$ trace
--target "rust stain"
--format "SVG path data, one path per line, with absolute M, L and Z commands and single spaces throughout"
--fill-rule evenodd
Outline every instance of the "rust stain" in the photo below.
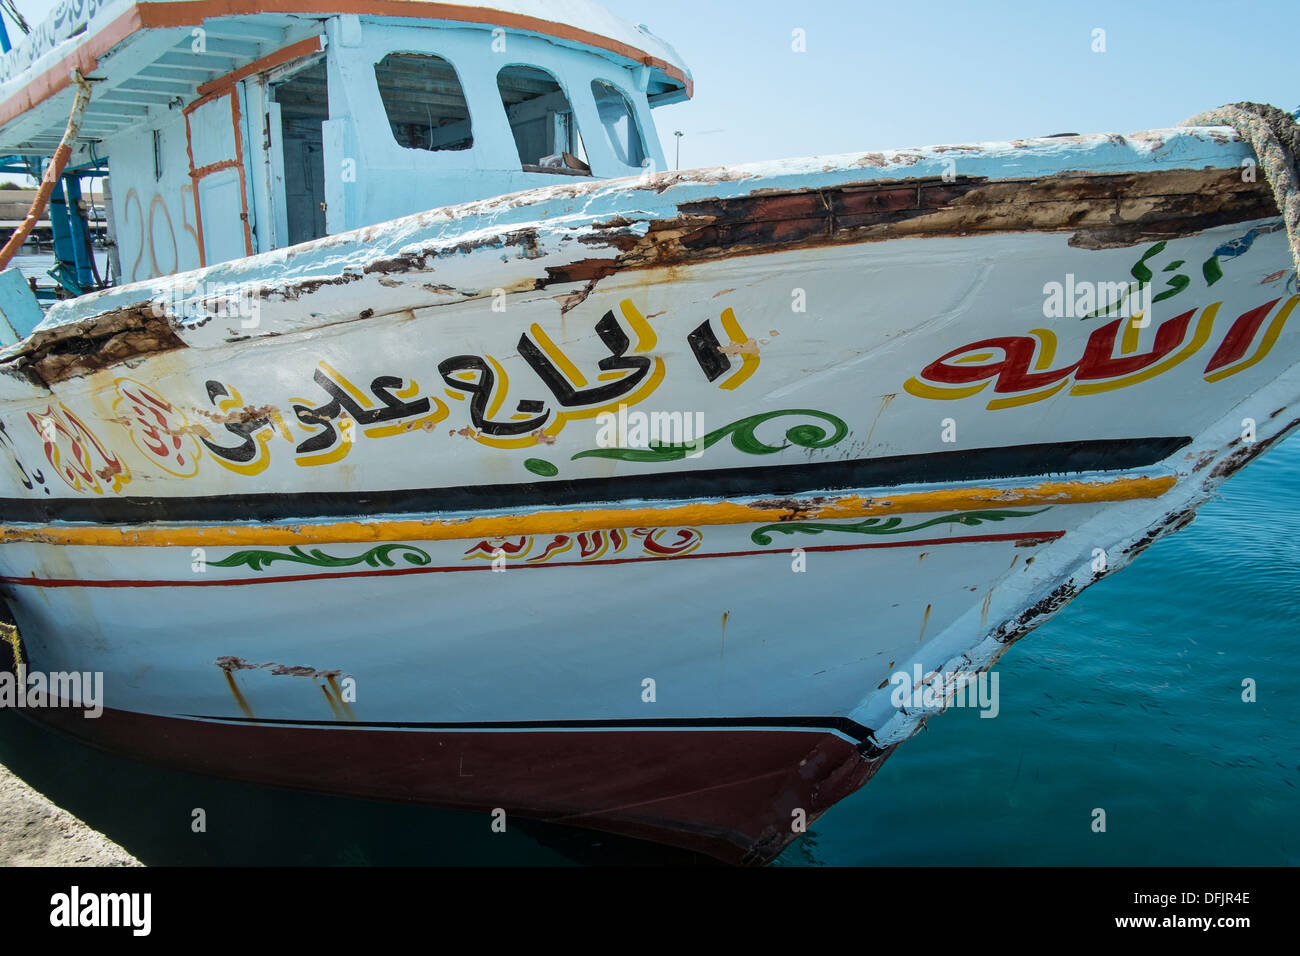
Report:
M 928 623 L 932 608 L 932 604 L 927 604 L 923 616 L 920 632 L 918 636 L 918 643 L 922 642 Z
M 214 662 L 223 672 L 230 690 L 242 712 L 251 719 L 255 717 L 247 701 L 239 689 L 233 675 L 235 670 L 267 670 L 273 676 L 307 677 L 316 680 L 324 680 L 338 697 L 337 703 L 326 686 L 318 684 L 330 703 L 330 707 L 338 719 L 356 720 L 355 715 L 343 700 L 336 680 L 343 673 L 336 669 L 326 670 L 300 665 L 284 665 L 273 662 L 255 664 L 236 656 L 220 656 Z
M 230 690 L 237 704 L 244 715 L 250 718 L 254 718 L 255 716 L 248 703 L 239 689 L 231 671 L 225 669 L 224 674 Z
M 1136 556 L 1147 549 L 1155 541 L 1166 535 L 1182 529 L 1191 524 L 1195 516 L 1195 509 L 1188 509 L 1181 512 L 1170 512 L 1161 522 L 1124 550 L 1123 554 Z
M 1036 535 L 1031 533 L 1018 538 L 1012 547 L 1021 548 L 1027 548 L 1036 547 L 1056 539 L 1051 534 Z M 1011 566 L 1014 567 L 1015 558 Z
M 236 657 L 219 657 L 215 663 L 222 669 L 229 688 L 242 713 L 247 717 L 251 718 L 255 717 L 247 701 L 238 687 L 233 675 L 233 671 L 239 669 L 251 669 L 255 667 Z
M 1047 596 L 1029 607 L 1016 618 L 1002 623 L 992 636 L 1000 643 L 1009 645 L 1024 636 L 1042 623 L 1050 616 L 1070 601 L 1080 590 L 1075 584 L 1066 582 L 1055 589 Z
M 344 719 L 342 712 L 327 687 L 323 685 L 318 685 L 324 695 L 333 714 L 336 719 L 340 720 Z
M 833 503 L 835 499 L 829 496 L 814 496 L 806 498 L 795 498 L 789 497 L 757 500 L 746 503 L 745 507 L 761 511 L 777 510 L 782 512 L 776 520 L 781 521 L 821 517 L 823 506 Z
M 336 675 L 333 673 L 326 675 L 326 680 L 347 720 L 356 721 L 356 716 L 348 702 L 344 700 L 340 689 L 336 681 Z
M 594 290 L 596 283 L 600 280 L 596 277 L 592 277 L 579 291 L 570 294 L 555 296 L 555 300 L 561 304 L 561 315 L 563 316 L 586 300 Z
M 1210 479 L 1223 479 L 1229 477 L 1290 433 L 1300 423 L 1300 419 L 1295 419 L 1271 437 L 1248 445 L 1244 445 L 1228 455 L 1210 472 Z M 1235 439 L 1230 445 L 1237 445 L 1241 439 Z
M 890 393 L 881 396 L 881 404 L 873 420 L 863 445 L 863 450 L 869 450 L 874 431 L 880 419 L 891 403 L 896 397 L 898 393 Z
M 210 410 L 193 407 L 189 409 L 198 416 L 206 418 L 215 424 L 244 424 L 259 419 L 280 415 L 277 407 L 273 405 L 256 406 L 248 405 L 241 409 L 235 409 L 225 413 L 218 413 Z M 173 434 L 193 431 L 206 435 L 210 434 L 201 426 L 185 426 L 178 430 L 168 430 Z M 128 417 L 127 422 L 133 421 Z
M 278 299 L 285 301 L 298 301 L 302 296 L 314 294 L 323 288 L 344 285 L 362 279 L 364 275 L 354 272 L 345 272 L 335 276 L 306 279 L 286 284 L 256 290 L 255 294 L 263 300 Z

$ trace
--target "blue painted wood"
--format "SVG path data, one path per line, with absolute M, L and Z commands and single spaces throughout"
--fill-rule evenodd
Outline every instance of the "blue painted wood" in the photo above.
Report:
M 7 347 L 26 337 L 44 318 L 43 312 L 26 280 L 19 269 L 15 267 L 0 273 L 0 346 Z

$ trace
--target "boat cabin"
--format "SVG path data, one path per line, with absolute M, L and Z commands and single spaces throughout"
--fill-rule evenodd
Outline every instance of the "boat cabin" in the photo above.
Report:
M 91 94 L 70 159 L 49 203 L 61 295 L 75 295 L 108 285 L 140 281 L 285 247 L 433 208 L 583 178 L 623 177 L 666 168 L 650 110 L 691 96 L 691 78 L 674 51 L 645 28 L 628 25 L 589 0 L 501 0 L 471 4 L 395 0 L 301 0 L 91 0 L 63 6 L 0 60 L 0 152 L 9 171 L 44 172 L 65 130 L 77 88 L 73 70 L 91 81 Z M 96 213 L 106 217 L 107 275 L 98 268 L 92 248 Z M 87 177 L 106 178 L 102 211 L 84 200 L 80 184 Z

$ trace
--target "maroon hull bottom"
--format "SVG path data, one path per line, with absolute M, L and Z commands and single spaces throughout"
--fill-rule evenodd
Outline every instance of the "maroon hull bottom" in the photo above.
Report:
M 249 725 L 153 716 L 105 709 L 100 719 L 87 720 L 78 710 L 48 709 L 27 713 L 95 745 L 172 768 L 261 783 L 351 796 L 483 811 L 496 809 L 546 821 L 598 829 L 700 852 L 730 863 L 762 864 L 776 857 L 798 834 L 795 823 L 802 818 L 809 822 L 868 781 L 888 754 L 868 759 L 850 742 L 826 731 L 709 729 L 523 731 L 455 731 Z

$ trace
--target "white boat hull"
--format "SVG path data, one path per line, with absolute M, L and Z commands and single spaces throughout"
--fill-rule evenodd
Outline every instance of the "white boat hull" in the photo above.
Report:
M 8 355 L 0 385 L 4 456 L 2 584 L 32 670 L 103 672 L 106 716 L 46 715 L 94 741 L 186 767 L 338 792 L 525 813 L 684 844 L 731 860 L 770 860 L 812 818 L 866 780 L 893 748 L 950 703 L 960 675 L 977 673 L 1075 594 L 1184 522 L 1224 478 L 1296 424 L 1296 279 L 1279 222 L 1244 200 L 1227 213 L 1148 199 L 1166 238 L 1105 232 L 1152 221 L 1145 211 L 1107 223 L 1105 176 L 1052 228 L 1035 206 L 966 189 L 923 202 L 924 190 L 948 188 L 940 153 L 545 191 L 437 213 L 78 302 L 83 349 L 72 349 L 56 318 Z M 1242 146 L 1184 132 L 1166 159 L 1151 142 L 1133 143 L 1111 164 L 1153 183 L 1232 176 Z M 1142 274 L 1151 275 L 1145 319 L 1044 313 L 1081 304 L 1073 291 Z M 1051 190 L 1101 142 L 1019 147 Z M 812 226 L 800 210 L 832 188 L 839 203 L 870 192 L 878 220 Z M 971 157 L 978 181 L 1011 182 L 1009 147 Z M 921 673 L 940 693 L 899 706 L 892 677 Z M 909 217 L 888 209 L 909 188 L 919 197 Z M 746 202 L 734 220 L 700 208 Z M 233 311 L 214 307 L 238 282 Z

